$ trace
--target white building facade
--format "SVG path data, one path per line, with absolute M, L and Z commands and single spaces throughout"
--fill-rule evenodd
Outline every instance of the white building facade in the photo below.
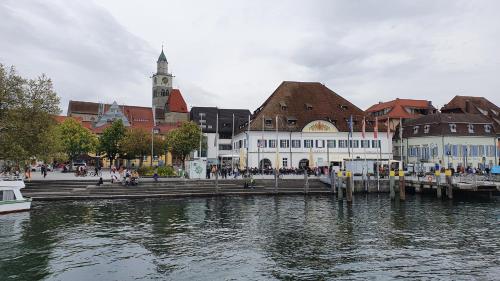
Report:
M 337 168 L 344 168 L 346 160 L 357 159 L 363 159 L 387 161 L 392 159 L 392 134 L 387 138 L 386 134 L 379 134 L 375 140 L 373 132 L 366 132 L 364 139 L 361 132 L 353 132 L 351 137 L 348 132 L 341 132 L 330 122 L 323 120 L 318 120 L 308 123 L 300 132 L 252 131 L 242 131 L 233 140 L 233 155 L 239 155 L 238 165 L 242 170 L 246 167 L 253 168 L 281 168 L 326 167 L 332 166 Z

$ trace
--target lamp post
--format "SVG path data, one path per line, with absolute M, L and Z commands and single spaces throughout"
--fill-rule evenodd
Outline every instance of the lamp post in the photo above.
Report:
M 205 115 L 204 113 L 200 112 L 199 115 L 200 130 L 200 134 L 199 147 L 198 158 L 201 159 L 202 152 L 202 148 L 203 130 L 203 124 L 205 120 L 203 120 L 203 118 Z

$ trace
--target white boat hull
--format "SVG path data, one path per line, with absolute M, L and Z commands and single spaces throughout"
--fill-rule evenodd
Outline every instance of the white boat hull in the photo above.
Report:
M 25 200 L 23 201 L 16 202 L 16 201 L 11 202 L 7 201 L 2 201 L 0 204 L 0 214 L 14 212 L 25 211 L 30 210 L 31 204 L 31 200 Z

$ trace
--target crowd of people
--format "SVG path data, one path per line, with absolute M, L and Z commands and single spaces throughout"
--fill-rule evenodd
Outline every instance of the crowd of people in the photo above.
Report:
M 232 168 L 229 166 L 208 165 L 206 172 L 206 179 L 215 178 L 217 174 L 221 178 L 225 179 L 229 177 L 234 178 L 245 177 L 249 175 L 255 176 L 258 175 L 275 175 L 277 170 L 270 167 L 262 168 L 252 167 L 247 170 L 246 168 L 240 169 L 236 167 Z M 314 176 L 327 175 L 329 171 L 328 167 L 316 167 L 312 168 L 308 167 L 304 168 L 285 168 L 283 167 L 278 170 L 278 175 L 304 175 L 306 172 L 309 176 L 314 175 Z

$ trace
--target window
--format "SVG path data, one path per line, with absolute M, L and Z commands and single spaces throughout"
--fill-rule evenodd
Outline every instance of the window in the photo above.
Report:
M 272 127 L 272 118 L 265 118 L 265 127 Z
M 238 148 L 242 148 L 243 146 L 243 142 L 244 141 L 240 140 L 238 142 Z
M 269 140 L 269 148 L 276 148 L 276 140 Z
M 474 125 L 472 124 L 468 124 L 468 132 L 470 133 L 474 133 Z
M 282 111 L 283 111 L 287 110 L 287 106 L 285 102 L 283 101 L 280 102 L 280 107 Z
M 413 134 L 418 134 L 419 126 L 414 126 L 413 129 Z
M 219 144 L 219 150 L 231 150 L 231 145 L 229 144 Z
M 452 123 L 450 125 L 449 123 L 450 132 L 455 133 L 457 132 L 456 128 L 456 124 Z
M 313 140 L 304 140 L 304 148 L 312 148 L 313 146 Z
M 301 146 L 301 141 L 299 140 L 292 140 L 292 144 L 291 142 L 292 148 L 300 148 Z
M 282 161 L 282 167 L 288 167 L 288 159 L 287 158 L 283 158 Z
M 424 133 L 427 134 L 429 133 L 430 129 L 430 125 L 425 125 L 424 128 Z
M 307 103 L 306 102 L 305 107 L 307 110 L 312 110 L 313 108 L 313 106 L 311 104 Z
M 290 126 L 295 126 L 297 123 L 297 119 L 294 117 L 288 117 L 287 120 L 287 124 Z
M 336 146 L 336 140 L 327 140 L 327 147 L 330 148 L 335 148 Z
M 380 148 L 381 146 L 381 140 L 372 140 L 372 148 Z
M 258 141 L 257 139 L 257 144 L 258 148 L 266 148 L 267 146 L 267 140 L 263 139 L 259 139 Z
M 491 133 L 491 125 L 487 124 L 485 125 L 484 126 L 485 133 Z
M 316 140 L 316 147 L 319 148 L 324 148 L 325 146 L 325 141 L 323 140 Z
M 243 144 L 244 148 L 247 148 L 247 140 L 245 140 L 247 139 L 243 140 Z
M 280 148 L 288 148 L 289 146 L 289 140 L 280 140 Z
M 347 148 L 347 146 L 348 140 L 339 140 L 339 148 Z
M 369 148 L 370 146 L 370 141 L 368 140 L 361 140 L 361 147 L 364 148 Z
M 359 140 L 350 140 L 350 147 L 353 148 L 359 148 Z

